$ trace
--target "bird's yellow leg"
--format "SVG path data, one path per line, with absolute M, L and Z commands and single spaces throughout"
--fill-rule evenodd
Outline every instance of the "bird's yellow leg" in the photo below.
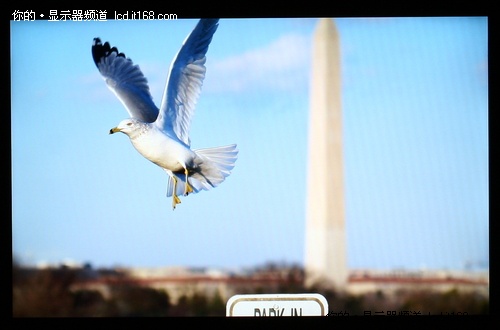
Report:
M 189 169 L 185 168 L 185 189 L 184 194 L 186 197 L 189 193 L 193 192 L 193 190 L 188 181 L 188 170 Z
M 180 198 L 176 195 L 177 182 L 177 178 L 174 176 L 172 176 L 172 178 L 174 182 L 173 193 L 172 192 L 173 199 L 172 203 L 173 209 L 175 209 L 177 204 L 180 204 L 181 202 Z

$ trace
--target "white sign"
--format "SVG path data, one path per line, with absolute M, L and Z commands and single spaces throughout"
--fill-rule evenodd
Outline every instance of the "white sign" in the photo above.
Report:
M 226 305 L 226 316 L 253 316 L 257 317 L 292 316 L 325 316 L 328 312 L 328 304 L 324 296 L 314 293 L 308 293 L 306 294 L 264 294 L 242 295 L 236 295 L 230 298 Z

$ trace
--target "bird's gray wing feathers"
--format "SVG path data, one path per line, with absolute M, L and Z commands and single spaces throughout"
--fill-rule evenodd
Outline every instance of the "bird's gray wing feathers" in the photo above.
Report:
M 190 146 L 189 133 L 189 129 L 195 105 L 199 96 L 205 75 L 206 70 L 205 65 L 207 51 L 213 35 L 218 27 L 218 19 L 201 19 L 185 41 L 171 64 L 169 75 L 164 91 L 159 114 L 155 124 L 163 129 L 172 130 L 176 134 L 177 138 L 188 146 Z
M 111 48 L 108 42 L 102 44 L 100 38 L 94 38 L 92 48 L 92 54 L 95 64 L 109 87 L 123 104 L 131 117 L 136 118 L 145 122 L 153 122 L 157 119 L 159 110 L 154 103 L 151 96 L 148 85 L 147 80 L 141 71 L 138 65 L 134 65 L 131 59 L 127 58 L 124 54 L 119 52 L 115 46 Z

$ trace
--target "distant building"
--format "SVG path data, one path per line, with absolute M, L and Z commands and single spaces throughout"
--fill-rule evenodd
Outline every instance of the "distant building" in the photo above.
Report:
M 281 288 L 302 287 L 303 281 L 303 276 L 292 269 L 279 269 L 272 271 L 253 272 L 249 274 L 236 274 L 224 271 L 212 269 L 203 269 L 176 267 L 167 267 L 163 268 L 137 268 L 123 269 L 109 276 L 91 277 L 79 281 L 73 286 L 73 290 L 92 290 L 99 291 L 105 299 L 110 297 L 113 287 L 127 285 L 142 286 L 166 291 L 174 305 L 183 296 L 190 297 L 196 294 L 202 294 L 210 297 L 217 295 L 224 300 L 229 299 L 232 295 L 246 293 L 254 293 L 260 291 L 267 291 L 278 292 Z
M 292 288 L 297 288 L 303 292 L 308 290 L 304 280 L 303 273 L 297 270 L 286 269 L 245 274 L 234 274 L 219 270 L 193 269 L 178 267 L 169 267 L 165 268 L 143 268 L 101 272 L 103 276 L 83 278 L 73 286 L 73 290 L 92 290 L 99 291 L 105 298 L 109 298 L 114 286 L 132 285 L 148 287 L 167 292 L 173 304 L 177 303 L 178 299 L 183 296 L 190 297 L 196 294 L 202 294 L 210 297 L 218 295 L 225 301 L 235 294 L 254 293 L 258 292 L 265 293 L 278 292 Z M 346 282 L 345 292 L 354 295 L 362 295 L 367 293 L 380 292 L 389 295 L 402 291 L 417 291 L 421 290 L 443 292 L 454 290 L 462 292 L 476 292 L 489 299 L 489 278 L 487 272 L 476 272 L 424 271 L 396 271 L 378 272 L 366 270 L 359 270 L 351 272 Z
M 428 291 L 447 292 L 452 290 L 456 290 L 462 292 L 476 292 L 485 297 L 489 297 L 489 275 L 487 271 L 483 272 L 464 272 L 442 271 L 417 271 L 395 270 L 383 272 L 379 271 L 377 272 L 368 270 L 360 271 L 351 271 L 348 284 L 348 293 L 355 295 L 360 295 L 372 292 L 382 292 L 389 295 L 397 293 L 402 290 L 409 291 Z

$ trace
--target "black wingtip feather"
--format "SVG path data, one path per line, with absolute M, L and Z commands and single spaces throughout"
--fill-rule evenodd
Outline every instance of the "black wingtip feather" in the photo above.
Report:
M 126 58 L 125 54 L 124 53 L 120 53 L 116 47 L 111 47 L 109 43 L 110 42 L 105 42 L 103 45 L 99 37 L 93 39 L 92 47 L 91 52 L 92 50 L 92 55 L 95 65 L 98 66 L 98 64 L 101 60 L 103 57 L 107 57 L 110 53 L 115 52 L 117 56 L 121 57 Z

